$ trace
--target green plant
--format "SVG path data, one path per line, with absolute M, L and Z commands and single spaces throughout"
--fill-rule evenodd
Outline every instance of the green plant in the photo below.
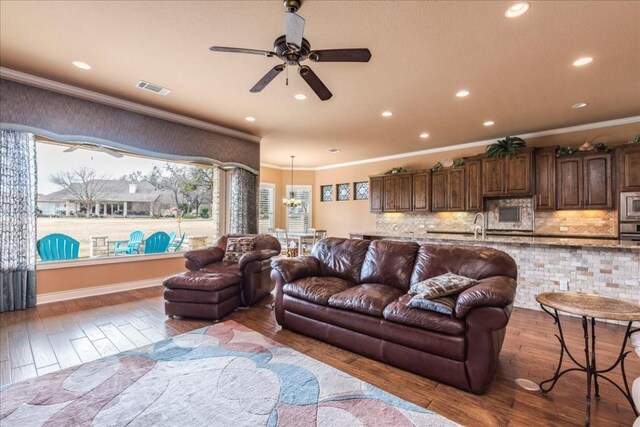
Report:
M 556 151 L 556 157 L 560 157 L 572 154 L 574 151 L 574 149 L 570 147 L 566 146 L 562 147 L 559 147 Z
M 452 167 L 456 168 L 464 166 L 465 162 L 464 159 L 455 159 L 454 158 Z
M 434 172 L 441 170 L 443 167 L 442 163 L 441 162 L 437 162 L 436 164 L 431 167 L 431 171 Z
M 407 168 L 403 167 L 395 167 L 386 172 L 386 174 L 390 174 L 403 173 L 410 172 L 411 170 Z
M 640 133 L 634 137 L 634 138 L 627 142 L 629 144 L 640 143 Z
M 501 158 L 507 155 L 510 157 L 512 157 L 519 153 L 522 148 L 526 146 L 526 143 L 522 138 L 508 136 L 503 139 L 499 140 L 495 143 L 490 145 L 486 147 L 486 152 L 489 157 Z

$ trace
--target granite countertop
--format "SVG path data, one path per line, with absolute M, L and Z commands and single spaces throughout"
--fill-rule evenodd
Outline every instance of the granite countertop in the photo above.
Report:
M 410 240 L 421 242 L 442 240 L 475 243 L 527 244 L 545 246 L 562 246 L 621 249 L 635 249 L 640 251 L 640 242 L 628 241 L 621 241 L 616 239 L 586 238 L 541 236 L 521 235 L 496 235 L 488 234 L 484 240 L 480 238 L 475 240 L 473 234 L 455 233 L 448 232 L 388 233 L 376 231 L 352 232 L 351 235 L 356 236 L 373 236 L 387 239 Z

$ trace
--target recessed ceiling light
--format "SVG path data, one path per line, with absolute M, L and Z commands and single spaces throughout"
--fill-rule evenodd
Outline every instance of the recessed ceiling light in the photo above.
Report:
M 572 63 L 573 66 L 578 67 L 586 65 L 592 62 L 594 58 L 590 57 L 583 57 L 576 60 Z
M 380 114 L 384 117 L 390 117 L 394 114 L 390 111 L 385 111 Z
M 256 120 L 257 119 L 251 116 L 247 116 L 246 118 L 245 116 L 245 120 L 251 122 L 255 122 Z
M 304 100 L 306 99 L 306 95 L 301 93 L 299 94 L 294 95 L 294 98 L 298 100 Z
M 458 97 L 465 97 L 469 95 L 471 93 L 467 90 L 461 90 L 456 93 L 457 98 Z
M 334 154 L 339 153 L 340 151 L 339 149 L 335 148 L 332 148 L 328 149 L 328 151 Z
M 422 133 L 418 136 L 422 139 L 427 139 L 429 136 L 429 134 L 425 132 Z
M 514 18 L 522 15 L 528 11 L 531 5 L 527 2 L 520 2 L 514 4 L 508 8 L 505 12 L 505 16 L 509 18 Z
M 76 67 L 85 70 L 91 70 L 92 68 L 90 65 L 84 62 L 80 61 L 73 61 L 72 64 Z
M 482 124 L 487 127 L 492 126 L 495 124 L 494 121 L 486 121 Z
M 572 104 L 572 108 L 577 109 L 583 108 L 587 106 L 588 104 L 584 102 L 579 102 L 581 103 L 577 103 L 573 105 Z

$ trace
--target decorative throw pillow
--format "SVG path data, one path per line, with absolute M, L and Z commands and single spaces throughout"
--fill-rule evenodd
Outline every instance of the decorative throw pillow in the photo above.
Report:
M 229 237 L 227 241 L 226 251 L 223 260 L 225 262 L 237 263 L 244 254 L 253 250 L 254 242 L 254 237 L 236 237 L 238 238 Z
M 463 276 L 457 275 L 453 273 L 447 273 L 442 275 L 430 278 L 412 285 L 408 293 L 411 295 L 418 295 L 422 298 L 431 299 L 442 297 L 458 293 L 476 284 L 477 280 Z
M 434 299 L 429 299 L 423 298 L 416 294 L 407 304 L 408 307 L 422 309 L 436 312 L 448 315 L 452 315 L 456 302 L 456 296 L 450 296 L 442 297 Z

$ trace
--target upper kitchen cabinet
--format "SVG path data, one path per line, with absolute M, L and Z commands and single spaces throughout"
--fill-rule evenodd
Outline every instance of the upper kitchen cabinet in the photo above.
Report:
M 640 191 L 640 143 L 618 146 L 617 153 L 618 181 L 619 183 L 620 191 Z
M 485 157 L 482 161 L 482 185 L 484 197 L 491 197 L 533 194 L 533 149 L 529 148 L 525 148 L 513 157 L 506 156 L 502 158 L 493 158 Z
M 383 177 L 377 176 L 379 177 L 371 177 L 369 187 L 370 211 L 376 213 L 383 212 Z
M 535 210 L 556 210 L 555 195 L 556 191 L 555 187 L 556 181 L 555 177 L 556 171 L 556 147 L 549 147 L 535 150 Z
M 466 201 L 465 210 L 470 211 L 483 211 L 484 206 L 483 202 L 482 185 L 482 157 L 472 157 L 470 158 L 465 158 Z
M 563 210 L 570 209 L 610 209 L 614 208 L 613 199 L 613 186 L 612 157 L 611 153 L 591 153 L 585 154 L 580 153 L 567 156 L 556 159 L 556 179 L 557 209 Z
M 383 177 L 384 211 L 387 212 L 403 212 L 411 210 L 412 188 L 412 174 L 395 174 Z
M 413 188 L 412 207 L 412 211 L 430 211 L 431 195 L 430 197 L 431 184 L 430 180 L 431 176 L 431 171 L 423 171 L 412 174 L 412 190 Z
M 432 173 L 431 180 L 432 211 L 465 211 L 465 168 L 455 168 L 440 170 Z

